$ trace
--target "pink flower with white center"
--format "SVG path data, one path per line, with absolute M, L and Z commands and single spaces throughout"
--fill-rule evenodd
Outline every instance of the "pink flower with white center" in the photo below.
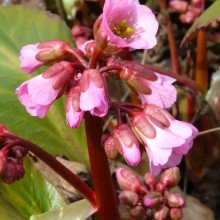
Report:
M 80 86 L 76 86 L 71 88 L 67 95 L 66 102 L 66 121 L 68 125 L 72 128 L 78 128 L 80 125 L 83 119 L 84 115 L 84 110 L 83 112 L 80 108 L 80 92 L 81 94 Z
M 115 143 L 120 153 L 124 158 L 129 165 L 134 166 L 138 164 L 140 162 L 141 158 L 141 152 L 140 152 L 138 140 L 136 138 L 130 127 L 126 124 L 123 124 L 116 126 L 113 132 L 114 143 Z
M 90 69 L 85 71 L 84 71 L 81 77 L 80 82 L 81 93 L 80 98 L 80 109 L 83 111 L 90 111 L 91 114 L 95 116 L 102 117 L 106 115 L 108 111 L 109 107 L 109 102 L 108 97 L 106 91 L 106 86 L 102 76 L 96 69 Z
M 141 49 L 149 49 L 155 46 L 157 42 L 155 35 L 158 29 L 158 23 L 153 13 L 148 7 L 144 5 L 140 5 L 138 0 L 106 0 L 104 5 L 103 12 L 101 16 L 97 21 L 94 28 L 94 34 L 97 45 L 100 45 L 100 37 L 107 36 L 108 46 L 115 46 L 118 48 L 129 48 L 130 50 Z
M 144 143 L 146 147 L 145 147 L 148 154 L 150 164 L 150 168 L 152 175 L 157 175 L 161 170 L 166 168 L 171 167 L 178 165 L 181 161 L 183 155 L 187 154 L 193 143 L 193 140 L 196 136 L 198 132 L 196 128 L 192 125 L 186 122 L 179 121 L 174 119 L 169 113 L 157 106 L 153 105 L 147 105 L 142 113 L 137 113 L 132 119 L 132 123 L 140 137 Z
M 67 62 L 63 61 L 54 65 L 42 74 L 35 77 L 25 82 L 16 89 L 16 93 L 22 105 L 24 105 L 28 113 L 33 116 L 37 116 L 41 118 L 45 116 L 49 109 L 52 103 L 65 92 L 65 88 L 67 84 L 73 73 L 72 65 Z
M 164 75 L 156 73 L 154 74 L 157 76 L 157 80 L 156 81 L 152 81 L 148 80 L 147 82 L 147 86 L 150 88 L 151 92 L 150 94 L 146 94 L 139 92 L 138 93 L 141 99 L 142 104 L 154 104 L 162 108 L 168 108 L 172 106 L 176 100 L 177 98 L 177 93 L 175 87 L 171 84 L 176 81 L 174 78 Z
M 21 63 L 20 66 L 22 70 L 28 73 L 32 73 L 33 72 L 45 64 L 43 61 L 40 61 L 36 59 L 36 55 L 40 52 L 40 48 L 39 50 L 38 47 L 39 43 L 35 43 L 37 44 L 33 44 L 27 45 L 25 46 L 21 49 L 19 58 Z
M 49 41 L 44 41 L 39 43 L 26 45 L 21 49 L 19 58 L 21 63 L 20 65 L 22 70 L 28 73 L 32 73 L 40 67 L 46 64 L 51 64 L 55 62 L 61 61 L 67 57 L 69 53 L 68 50 L 70 47 L 68 43 L 64 41 L 58 40 L 47 40 Z

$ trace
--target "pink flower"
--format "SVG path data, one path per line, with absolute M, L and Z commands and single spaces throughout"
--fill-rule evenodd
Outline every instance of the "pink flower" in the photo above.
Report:
M 64 41 L 58 40 L 47 40 L 49 41 L 45 41 L 38 43 L 34 44 L 30 44 L 23 47 L 20 52 L 20 56 L 19 58 L 21 63 L 20 65 L 22 70 L 28 73 L 32 73 L 40 67 L 46 64 L 51 64 L 55 62 L 58 62 L 65 59 L 69 54 L 68 48 L 69 49 L 70 48 L 68 43 Z
M 67 62 L 64 61 L 54 65 L 42 74 L 35 77 L 25 82 L 20 86 L 16 89 L 16 93 L 20 101 L 25 107 L 28 113 L 33 116 L 37 116 L 41 118 L 45 116 L 49 109 L 51 105 L 55 100 L 57 98 L 65 92 L 64 88 L 69 79 L 70 79 L 73 72 L 71 65 Z
M 91 69 L 84 71 L 80 80 L 81 95 L 80 96 L 80 109 L 84 111 L 90 111 L 91 114 L 95 116 L 102 117 L 106 115 L 108 111 L 109 107 L 109 104 L 104 81 L 100 73 L 95 69 Z
M 146 6 L 140 5 L 138 0 L 106 0 L 104 5 L 102 17 L 98 18 L 97 25 L 95 25 L 94 32 L 95 40 L 99 46 L 100 38 L 105 33 L 107 36 L 107 40 L 109 45 L 115 46 L 119 48 L 130 48 L 130 50 L 141 49 L 149 49 L 155 46 L 157 42 L 155 35 L 158 29 L 158 23 L 154 15 L 150 9 Z
M 38 47 L 39 43 L 35 43 L 37 44 L 33 44 L 27 45 L 25 46 L 21 49 L 19 58 L 21 63 L 20 65 L 22 70 L 28 73 L 32 73 L 33 72 L 43 65 L 44 65 L 44 62 L 40 61 L 36 59 L 36 55 L 40 52 L 40 48 L 39 50 Z
M 132 118 L 132 123 L 141 138 L 146 146 L 146 150 L 148 154 L 150 165 L 150 169 L 153 176 L 159 174 L 160 170 L 178 165 L 181 161 L 183 155 L 187 154 L 193 143 L 193 140 L 196 136 L 198 132 L 196 128 L 192 125 L 186 122 L 179 121 L 174 119 L 169 113 L 162 109 L 154 105 L 149 105 L 145 107 L 145 108 L 143 113 L 139 113 Z
M 114 141 L 119 151 L 129 165 L 133 166 L 137 165 L 140 161 L 141 159 L 141 155 L 138 142 L 130 127 L 126 124 L 122 124 L 114 128 L 113 135 Z
M 71 88 L 67 95 L 66 104 L 66 121 L 68 125 L 72 128 L 78 128 L 80 125 L 83 119 L 84 115 L 84 111 L 81 110 L 79 104 L 80 106 L 80 87 L 78 86 Z
M 152 81 L 148 80 L 147 82 L 147 86 L 150 88 L 151 92 L 150 94 L 146 94 L 139 92 L 138 93 L 141 99 L 142 104 L 154 104 L 162 108 L 168 108 L 172 106 L 176 100 L 177 96 L 177 93 L 175 87 L 171 84 L 176 81 L 175 80 L 174 78 L 167 76 L 161 74 L 155 73 L 158 79 L 156 81 Z

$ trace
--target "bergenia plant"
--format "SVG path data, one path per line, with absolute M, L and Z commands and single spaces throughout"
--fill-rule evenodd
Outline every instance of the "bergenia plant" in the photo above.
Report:
M 24 82 L 16 89 L 15 93 L 29 115 L 44 118 L 50 110 L 53 103 L 64 96 L 65 100 L 66 125 L 75 130 L 85 122 L 86 136 L 88 147 L 94 191 L 47 153 L 34 144 L 7 130 L 5 126 L 0 126 L 0 172 L 2 179 L 5 183 L 10 184 L 22 178 L 25 173 L 22 160 L 29 150 L 40 158 L 80 192 L 92 205 L 97 211 L 100 220 L 120 219 L 118 205 L 109 167 L 108 160 L 122 156 L 129 167 L 136 166 L 141 162 L 143 153 L 148 156 L 148 164 L 144 178 L 145 186 L 136 174 L 131 171 L 121 167 L 116 172 L 118 183 L 122 191 L 119 195 L 119 200 L 128 207 L 129 216 L 133 219 L 182 219 L 181 209 L 184 204 L 184 199 L 178 194 L 169 192 L 169 189 L 177 185 L 180 179 L 178 166 L 185 155 L 189 152 L 198 133 L 198 129 L 188 122 L 175 119 L 171 113 L 170 109 L 177 100 L 177 91 L 175 87 L 178 77 L 151 65 L 146 65 L 130 59 L 126 59 L 126 55 L 138 49 L 148 50 L 156 46 L 157 42 L 158 21 L 151 9 L 135 0 L 106 0 L 103 9 L 103 13 L 97 18 L 93 27 L 93 39 L 81 39 L 77 41 L 77 48 L 72 47 L 67 42 L 60 40 L 48 40 L 27 45 L 20 50 L 20 68 L 28 75 L 43 66 L 49 67 L 41 73 Z M 111 79 L 122 81 L 137 98 L 137 102 L 123 101 L 113 101 L 109 91 L 109 83 Z M 103 133 L 103 123 L 109 115 L 114 116 L 116 122 L 113 128 Z M 170 7 L 177 8 L 183 7 L 181 1 L 170 1 Z M 156 177 L 163 171 L 160 181 Z M 78 27 L 74 31 L 76 40 Z M 191 5 L 187 11 L 194 10 Z

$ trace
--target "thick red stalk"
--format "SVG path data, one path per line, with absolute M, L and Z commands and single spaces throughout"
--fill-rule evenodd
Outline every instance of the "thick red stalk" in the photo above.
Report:
M 166 0 L 159 0 L 159 5 L 161 9 L 161 11 L 165 13 L 166 19 L 165 21 L 166 25 L 167 32 L 169 45 L 170 49 L 171 60 L 172 68 L 172 72 L 175 74 L 179 74 L 180 72 L 180 66 L 178 58 L 178 53 L 177 49 L 176 42 L 172 25 L 171 20 L 168 13 L 167 5 Z
M 113 184 L 109 167 L 108 160 L 103 147 L 101 145 L 101 138 L 103 133 L 102 128 L 102 122 L 101 118 L 95 117 L 89 114 L 85 118 L 86 132 L 88 148 L 89 155 L 90 161 L 92 178 L 94 187 L 96 194 L 98 209 L 98 216 L 100 220 L 119 220 L 120 218 L 117 202 L 114 190 Z
M 58 174 L 70 184 L 83 196 L 96 208 L 97 207 L 97 203 L 94 191 L 87 186 L 82 180 L 68 169 L 51 155 L 38 146 L 29 141 L 28 141 L 24 139 L 20 138 L 10 143 L 14 146 L 19 145 L 26 148 L 27 150 L 32 152 L 33 153 Z
M 197 38 L 197 42 L 196 61 L 196 67 L 195 74 L 196 84 L 199 91 L 204 95 L 206 94 L 208 86 L 208 81 L 207 62 L 207 51 L 206 36 L 206 32 L 202 30 L 199 30 L 198 33 Z

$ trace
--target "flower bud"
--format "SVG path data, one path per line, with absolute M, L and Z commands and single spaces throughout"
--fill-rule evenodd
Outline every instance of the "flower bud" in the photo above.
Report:
M 68 50 L 70 47 L 68 43 L 64 41 L 58 40 L 47 40 L 49 41 L 44 41 L 39 43 L 37 47 L 37 48 L 39 51 L 36 56 L 36 59 L 43 62 L 52 64 L 50 63 L 58 62 L 65 59 L 69 54 L 69 52 Z
M 2 175 L 2 180 L 7 184 L 11 184 L 17 180 L 21 179 L 24 175 L 25 171 L 23 167 L 23 161 L 19 159 L 9 158 L 8 157 L 8 162 L 3 174 Z
M 162 175 L 161 174 L 160 183 L 166 188 L 171 188 L 177 185 L 179 182 L 181 178 L 179 168 L 177 167 L 173 167 L 171 168 L 170 168 L 164 171 Z
M 7 153 L 5 151 L 1 150 L 0 151 L 0 175 L 3 173 L 7 165 Z
M 104 147 L 106 154 L 108 158 L 112 159 L 116 157 L 118 153 L 118 150 L 114 141 L 114 139 L 112 135 L 105 134 L 103 135 L 102 136 L 102 146 Z
M 179 220 L 183 218 L 183 214 L 181 209 L 179 208 L 170 208 L 170 214 L 169 212 L 170 218 L 172 220 Z
M 174 208 L 178 207 L 182 207 L 185 203 L 185 202 L 182 196 L 181 196 L 177 193 L 168 193 L 168 195 L 166 197 L 168 201 L 168 203 L 170 207 L 176 207 Z
M 116 176 L 119 187 L 123 190 L 127 190 L 131 191 L 138 192 L 142 184 L 140 180 L 136 174 L 132 171 L 128 169 L 122 168 L 118 168 L 116 172 Z
M 23 158 L 28 152 L 29 151 L 25 148 L 20 146 L 15 146 L 10 150 L 10 154 L 9 152 L 10 156 L 14 157 L 12 158 L 17 158 L 17 159 L 19 158 Z
M 159 209 L 155 211 L 154 216 L 154 220 L 166 220 L 168 216 L 169 212 L 169 208 L 164 205 L 162 205 Z
M 164 199 L 162 195 L 160 194 L 162 193 L 156 192 L 149 192 L 146 196 L 145 194 L 144 201 L 144 205 L 147 207 L 152 208 L 156 208 L 158 207 L 163 203 Z
M 139 198 L 138 194 L 132 191 L 122 191 L 119 195 L 118 197 L 121 203 L 125 205 L 132 206 L 136 205 L 139 199 Z
M 152 175 L 153 174 L 146 172 L 148 173 L 145 173 L 144 177 L 144 181 L 147 186 L 152 190 L 156 187 L 156 185 L 158 182 L 157 178 Z
M 141 159 L 141 153 L 139 147 L 139 143 L 136 138 L 129 125 L 125 124 L 121 124 L 116 127 L 115 128 L 113 132 L 114 141 L 120 153 L 124 158 L 129 165 L 133 166 L 137 165 L 140 161 Z
M 169 5 L 170 9 L 174 10 L 176 12 L 183 13 L 187 10 L 188 4 L 186 1 L 172 0 L 169 2 Z
M 145 213 L 144 214 L 144 209 L 141 205 L 137 205 L 133 207 L 131 207 L 128 211 L 129 215 L 133 218 L 138 219 L 143 217 Z

